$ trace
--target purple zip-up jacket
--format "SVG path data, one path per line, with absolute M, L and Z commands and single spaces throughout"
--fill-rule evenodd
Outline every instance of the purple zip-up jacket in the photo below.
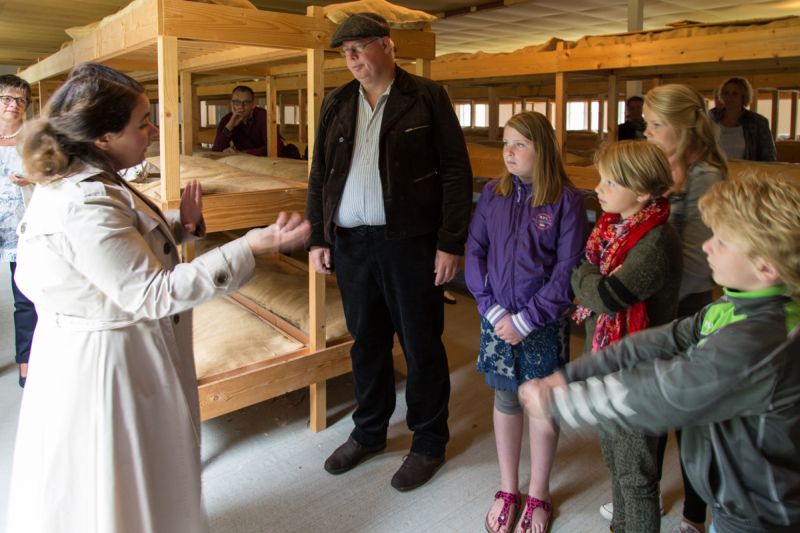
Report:
M 531 204 L 532 187 L 514 176 L 514 191 L 511 197 L 498 196 L 495 191 L 498 181 L 491 181 L 484 187 L 471 223 L 467 243 L 465 263 L 466 284 L 476 299 L 479 312 L 494 326 L 504 315 L 511 313 L 513 326 L 524 338 L 534 330 L 563 317 L 572 303 L 573 295 L 570 283 L 572 270 L 583 257 L 588 230 L 585 206 L 580 192 L 570 187 L 565 187 L 559 201 L 534 208 Z

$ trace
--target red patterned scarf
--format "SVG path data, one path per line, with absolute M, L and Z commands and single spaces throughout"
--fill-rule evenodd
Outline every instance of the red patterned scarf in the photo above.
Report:
M 649 203 L 633 216 L 622 220 L 619 214 L 604 213 L 591 233 L 586 246 L 586 258 L 592 264 L 599 267 L 600 274 L 606 277 L 611 276 L 623 263 L 630 249 L 634 247 L 642 237 L 655 227 L 667 221 L 670 213 L 669 201 L 665 198 L 659 197 Z M 629 334 L 647 328 L 648 322 L 646 307 L 642 300 L 624 310 L 613 314 L 600 313 L 592 341 L 592 351 L 596 352 Z M 593 311 L 581 305 L 572 315 L 580 325 Z

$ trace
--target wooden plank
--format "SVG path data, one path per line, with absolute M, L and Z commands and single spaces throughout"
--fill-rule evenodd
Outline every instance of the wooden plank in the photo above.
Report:
M 224 50 L 210 52 L 206 54 L 185 59 L 181 61 L 180 68 L 195 72 L 216 71 L 221 69 L 272 61 L 282 61 L 296 57 L 299 61 L 304 59 L 304 51 L 252 46 L 240 46 Z
M 308 17 L 300 15 L 207 4 L 182 0 L 160 0 L 163 4 L 163 33 L 179 38 L 222 43 L 296 49 L 303 48 L 325 48 L 335 27 L 333 23 L 323 18 Z
M 159 124 L 160 170 L 161 174 L 160 187 L 160 197 L 169 210 L 180 203 L 179 129 L 178 73 L 177 64 L 177 38 L 171 37 L 159 36 L 157 40 L 158 46 L 158 66 Z
M 595 166 L 587 166 L 565 165 L 566 172 L 572 182 L 577 188 L 582 189 L 593 190 L 598 184 L 600 180 L 599 174 Z
M 749 30 L 711 35 L 699 35 L 686 38 L 671 38 L 659 39 L 647 42 L 634 42 L 597 46 L 586 46 L 569 48 L 558 53 L 557 68 L 563 71 L 578 71 L 604 69 L 616 69 L 638 67 L 652 67 L 656 65 L 679 65 L 709 63 L 710 64 L 730 61 L 797 57 L 798 33 L 796 28 L 749 29 Z
M 307 333 L 298 328 L 285 319 L 263 307 L 242 294 L 234 292 L 227 295 L 227 298 L 234 301 L 262 319 L 307 346 L 309 342 Z
M 254 191 L 208 195 L 203 197 L 203 211 L 208 233 L 220 231 L 261 226 L 274 222 L 280 211 L 304 211 L 306 192 L 305 187 L 299 186 L 295 188 L 290 188 L 275 190 Z
M 194 124 L 192 76 L 191 72 L 181 71 L 179 75 L 180 104 L 181 116 L 181 125 L 180 129 L 181 135 L 181 153 L 185 155 L 191 155 L 193 151 L 194 137 L 193 137 L 195 126 Z
M 327 381 L 322 380 L 310 384 L 309 389 L 310 419 L 310 428 L 312 432 L 318 432 L 324 430 L 327 426 Z
M 616 75 L 610 75 L 608 78 L 608 97 L 607 101 L 608 105 L 607 124 L 608 139 L 615 142 L 617 138 L 618 124 L 617 120 L 618 114 L 618 82 Z
M 19 75 L 31 83 L 65 73 L 79 63 L 86 61 L 102 62 L 123 53 L 127 53 L 155 42 L 158 32 L 157 0 L 148 0 L 136 9 L 107 23 L 87 36 L 73 41 L 62 49 L 21 72 Z
M 265 80 L 266 109 L 267 113 L 267 152 L 269 157 L 278 157 L 278 137 L 277 112 L 278 107 L 277 96 L 274 80 L 271 76 L 267 76 Z
M 317 383 L 349 372 L 351 368 L 349 351 L 353 341 L 346 341 L 317 352 L 311 353 L 307 348 L 284 357 L 277 358 L 273 361 L 268 360 L 236 371 L 230 372 L 225 376 L 211 376 L 200 381 L 198 386 L 201 419 L 206 420 L 304 387 L 312 383 Z
M 771 120 L 770 118 L 771 131 L 773 139 L 777 139 L 778 132 L 778 128 L 780 105 L 780 92 L 776 90 L 771 92 Z
M 307 131 L 308 167 L 310 171 L 313 160 L 313 151 L 316 138 L 316 130 L 324 94 L 324 55 L 322 50 L 307 50 Z M 314 351 L 324 350 L 326 345 L 326 302 L 325 275 L 317 273 L 309 264 L 308 273 L 309 301 L 309 326 L 310 348 Z M 312 431 L 317 432 L 325 428 L 327 424 L 327 412 L 326 385 L 322 380 L 310 381 L 310 418 Z M 306 11 L 309 18 L 323 18 L 322 7 L 309 6 Z
M 556 89 L 555 94 L 556 109 L 555 124 L 555 134 L 559 150 L 562 154 L 566 153 L 567 148 L 566 141 L 566 117 L 567 95 L 567 75 L 563 72 L 555 73 L 555 85 Z

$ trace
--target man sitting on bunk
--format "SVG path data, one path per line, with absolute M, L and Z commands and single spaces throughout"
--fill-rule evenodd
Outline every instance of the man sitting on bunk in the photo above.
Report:
M 245 153 L 257 156 L 267 156 L 267 113 L 264 108 L 256 106 L 254 93 L 251 88 L 242 85 L 234 88 L 231 98 L 231 112 L 225 115 L 219 122 L 212 151 L 228 153 Z M 279 136 L 278 143 L 278 154 L 281 155 L 286 150 Z

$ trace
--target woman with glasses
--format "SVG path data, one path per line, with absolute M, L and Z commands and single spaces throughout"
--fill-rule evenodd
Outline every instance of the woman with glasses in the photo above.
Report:
M 14 278 L 16 266 L 17 228 L 32 193 L 33 187 L 23 176 L 21 157 L 17 149 L 17 143 L 21 140 L 23 124 L 31 92 L 29 83 L 14 75 L 1 75 L 0 80 L 0 258 L 9 262 L 12 275 L 12 290 L 14 298 L 14 323 L 15 327 L 16 361 L 19 366 L 19 384 L 24 387 L 32 338 L 38 317 L 33 304 L 17 287 Z

